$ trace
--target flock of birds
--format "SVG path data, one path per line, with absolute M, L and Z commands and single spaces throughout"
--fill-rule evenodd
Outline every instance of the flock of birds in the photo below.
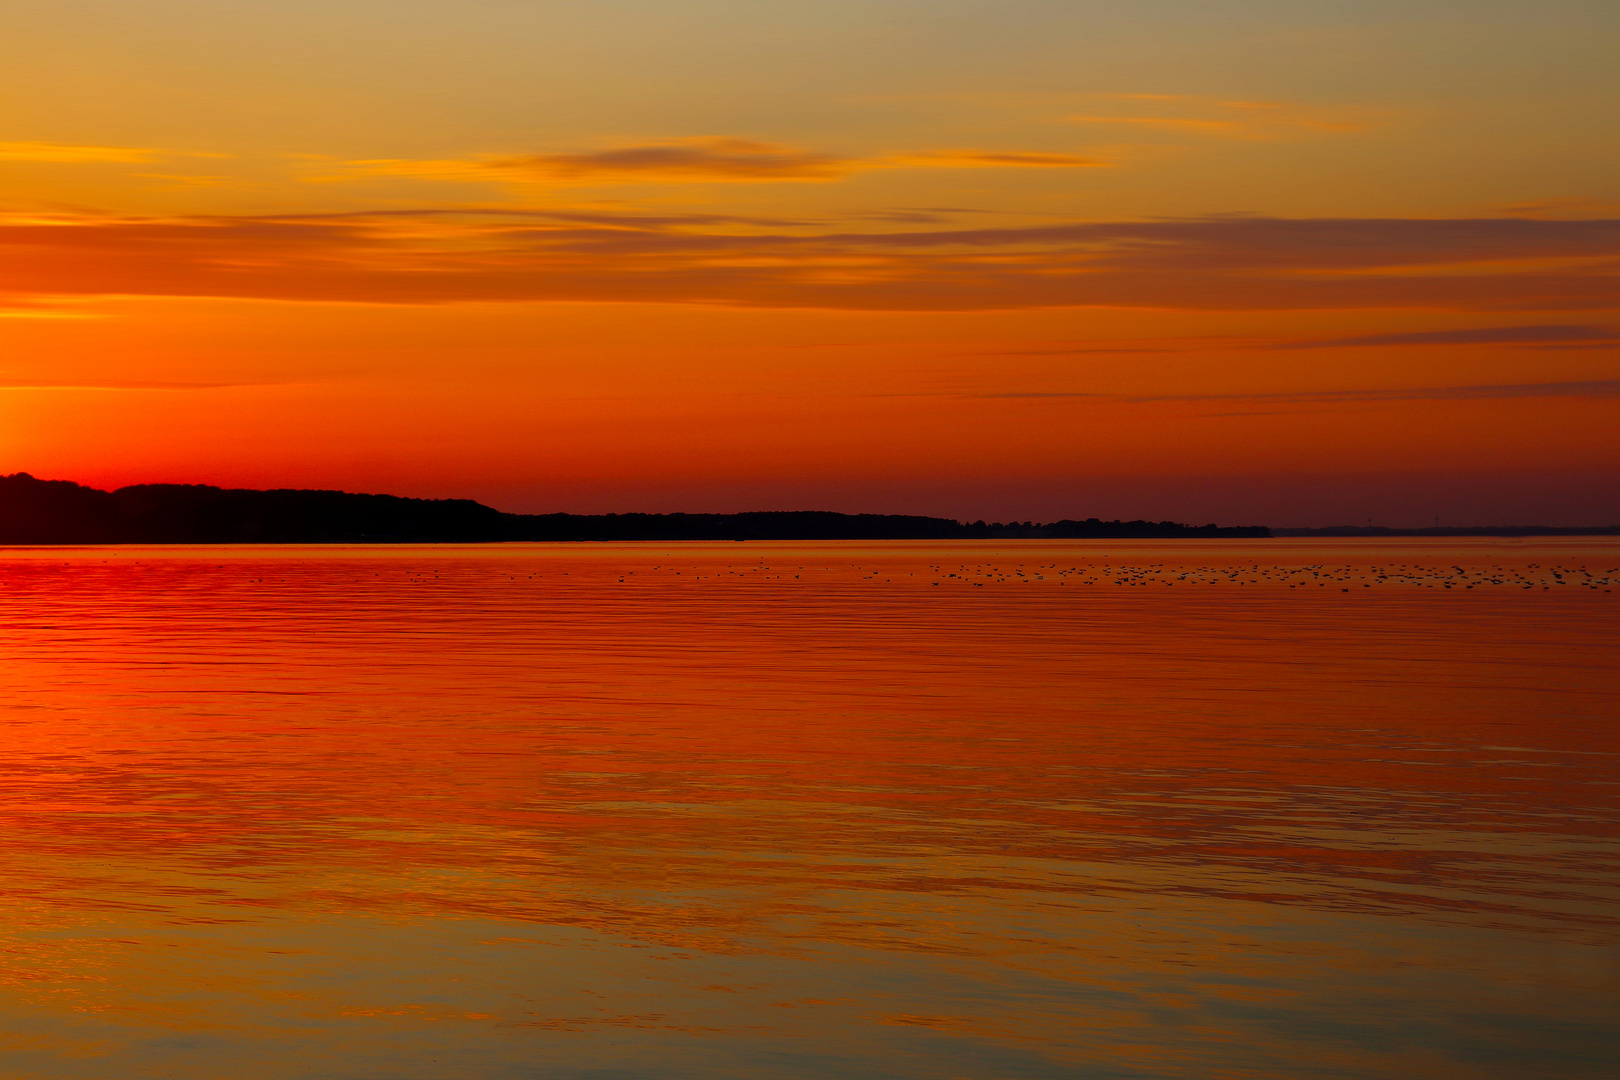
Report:
M 1104 558 L 1075 564 L 921 563 L 891 562 L 874 566 L 851 563 L 774 565 L 763 560 L 756 563 L 719 565 L 696 560 L 630 567 L 592 561 L 503 567 L 499 576 L 512 582 L 576 578 L 582 585 L 605 576 L 623 583 L 730 581 L 858 581 L 980 587 L 1042 584 L 1119 587 L 1280 586 L 1292 589 L 1336 589 L 1342 592 L 1395 586 L 1443 590 L 1506 589 L 1550 591 L 1568 589 L 1610 593 L 1620 582 L 1620 567 L 1594 570 L 1582 565 L 1529 563 L 1517 564 L 1423 564 L 1419 563 L 1266 565 L 1259 563 L 1217 565 L 1164 562 L 1140 564 L 1116 562 Z M 459 580 L 469 566 L 434 562 L 402 566 L 405 578 L 415 585 L 441 582 L 441 567 Z M 288 577 L 250 576 L 248 584 L 287 582 Z M 61 568 L 91 569 L 96 565 L 67 562 Z M 371 578 L 389 577 L 385 570 L 371 570 Z M 35 567 L 36 572 L 52 566 L 46 562 Z M 264 570 L 249 563 L 250 572 Z M 0 586 L 21 583 L 0 580 Z
M 1566 587 L 1609 593 L 1620 581 L 1620 566 L 1596 571 L 1583 566 L 1538 564 L 1438 565 L 1407 563 L 1356 565 L 1195 565 L 1160 563 L 1136 565 L 1101 561 L 1067 566 L 1058 563 L 1004 566 L 992 563 L 932 564 L 920 567 L 889 565 L 880 567 L 807 565 L 772 566 L 765 563 L 720 567 L 656 565 L 643 574 L 685 576 L 692 580 L 744 579 L 789 580 L 858 574 L 859 580 L 891 583 L 922 580 L 935 586 L 961 584 L 977 587 L 1045 583 L 1088 586 L 1161 587 L 1215 585 L 1270 585 L 1298 589 L 1337 589 L 1342 592 L 1391 586 L 1467 591 L 1478 588 L 1506 588 L 1549 591 Z M 633 570 L 620 573 L 620 581 L 634 580 Z

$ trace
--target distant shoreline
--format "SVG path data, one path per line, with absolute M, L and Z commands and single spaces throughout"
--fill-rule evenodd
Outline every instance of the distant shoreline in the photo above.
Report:
M 849 514 L 821 511 L 767 511 L 726 514 L 508 514 L 467 499 L 422 499 L 335 491 L 225 489 L 204 485 L 137 485 L 108 492 L 67 481 L 45 481 L 22 473 L 0 477 L 0 544 L 542 542 L 641 541 L 659 542 L 702 541 L 1259 538 L 1271 535 L 1265 526 L 1225 527 L 1172 522 L 1079 520 L 991 523 L 909 515 Z
M 1406 529 L 1377 526 L 1333 526 L 1318 528 L 1270 528 L 1271 535 L 1280 538 L 1315 537 L 1369 538 L 1384 537 L 1497 537 L 1620 536 L 1620 526 L 1591 526 L 1569 527 L 1537 526 L 1486 526 L 1414 528 Z
M 1414 529 L 1345 526 L 1315 529 L 1275 529 L 1264 526 L 1194 525 L 1170 521 L 1067 519 L 1051 522 L 968 522 L 916 515 L 846 514 L 823 511 L 765 511 L 728 514 L 509 514 L 467 499 L 423 499 L 335 491 L 226 489 L 205 485 L 137 485 L 108 492 L 67 481 L 47 481 L 21 473 L 0 477 L 0 545 L 145 544 L 486 542 L 914 540 L 1101 539 L 1248 539 L 1274 537 L 1439 536 L 1455 537 L 1620 535 L 1620 526 L 1579 528 L 1533 526 Z

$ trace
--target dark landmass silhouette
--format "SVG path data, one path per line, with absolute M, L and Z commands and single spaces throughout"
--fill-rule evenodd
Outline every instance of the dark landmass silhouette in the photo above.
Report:
M 769 511 L 728 514 L 508 514 L 467 499 L 424 499 L 333 491 L 224 489 L 205 485 L 148 484 L 103 491 L 68 481 L 46 481 L 21 473 L 0 477 L 0 544 L 207 543 L 356 543 L 558 541 L 1080 539 L 1435 536 L 1439 537 L 1620 535 L 1620 526 L 1575 528 L 1528 526 L 1449 527 L 1414 529 L 1350 526 L 1309 529 L 1197 526 L 1172 522 L 1079 520 L 991 523 L 921 516 L 800 511 Z
M 167 484 L 135 485 L 108 492 L 67 481 L 45 481 L 20 473 L 0 478 L 0 544 L 209 543 L 358 543 L 536 541 L 847 540 L 1230 538 L 1270 536 L 1267 527 L 1194 526 L 1172 522 L 1076 520 L 1050 522 L 969 523 L 924 516 L 771 511 L 724 514 L 507 514 L 465 498 L 436 500 L 318 490 L 255 490 Z
M 1620 535 L 1620 526 L 1591 526 L 1569 527 L 1543 526 L 1508 526 L 1430 527 L 1405 529 L 1377 526 L 1333 526 L 1317 528 L 1271 528 L 1271 535 L 1279 537 L 1502 537 L 1565 536 L 1609 536 Z

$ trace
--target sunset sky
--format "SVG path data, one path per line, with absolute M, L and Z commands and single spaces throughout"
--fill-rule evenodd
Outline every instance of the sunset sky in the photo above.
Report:
M 11 0 L 0 64 L 0 470 L 112 486 L 150 480 L 467 496 L 515 511 L 834 509 L 991 518 L 1146 517 L 1242 524 L 1611 524 L 1620 512 L 1620 3 L 1590 0 Z

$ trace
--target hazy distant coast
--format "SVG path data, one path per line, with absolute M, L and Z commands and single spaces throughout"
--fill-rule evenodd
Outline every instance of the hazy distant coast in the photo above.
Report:
M 1377 526 L 1333 526 L 1320 528 L 1271 528 L 1270 535 L 1278 537 L 1484 537 L 1509 537 L 1582 536 L 1620 535 L 1620 526 L 1593 526 L 1571 527 L 1539 526 L 1480 526 L 1452 527 L 1442 526 L 1406 529 Z
M 0 478 L 0 544 L 593 541 L 976 539 L 1031 538 L 1163 538 L 1266 537 L 1271 531 L 1264 527 L 1193 526 L 1174 522 L 1075 520 L 1051 522 L 967 523 L 925 516 L 771 511 L 729 514 L 508 514 L 468 499 L 434 500 L 316 490 L 245 490 L 196 485 L 139 485 L 107 492 L 66 481 L 46 481 L 21 473 Z

